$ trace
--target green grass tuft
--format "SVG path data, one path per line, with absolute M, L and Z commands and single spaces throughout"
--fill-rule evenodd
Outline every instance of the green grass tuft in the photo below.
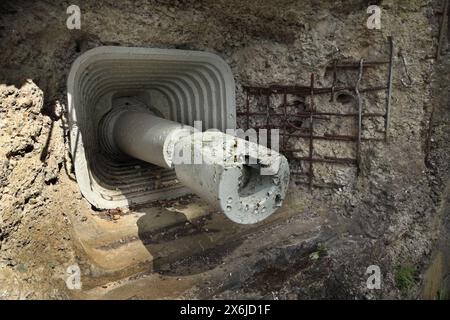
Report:
M 416 283 L 416 281 L 417 271 L 415 267 L 411 265 L 400 265 L 396 267 L 395 272 L 395 281 L 397 286 L 403 293 L 407 293 Z

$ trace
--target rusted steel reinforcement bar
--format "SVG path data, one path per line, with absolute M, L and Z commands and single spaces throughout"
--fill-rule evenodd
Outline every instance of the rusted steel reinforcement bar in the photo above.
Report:
M 313 188 L 328 189 L 336 189 L 345 187 L 346 186 L 342 185 L 334 183 L 321 184 L 317 183 L 313 183 Z M 308 182 L 301 181 L 297 181 L 294 183 L 299 184 L 308 184 Z
M 312 163 L 321 163 L 319 162 L 326 163 L 342 164 L 349 165 L 357 165 L 357 161 L 356 159 L 348 158 L 341 158 L 327 157 L 321 158 L 301 157 L 296 158 L 302 161 L 306 161 Z M 287 149 L 289 150 L 285 150 L 285 152 L 300 152 L 304 150 L 299 149 Z
M 360 66 L 358 78 L 355 87 L 355 93 L 357 97 L 358 107 L 358 120 L 357 141 L 357 148 L 356 152 L 357 168 L 357 174 L 359 174 L 361 169 L 361 147 L 362 125 L 362 102 L 359 90 L 359 88 L 362 78 L 363 73 L 364 61 L 362 58 L 360 61 Z
M 323 136 L 313 135 L 313 139 L 316 140 L 342 141 L 355 142 L 357 141 L 358 137 L 356 136 L 340 135 L 324 134 Z M 302 129 L 308 133 L 309 134 L 304 134 L 286 133 L 282 134 L 288 137 L 295 137 L 299 138 L 308 139 L 310 138 L 309 129 L 310 128 L 300 128 Z M 384 141 L 384 138 L 363 138 L 362 136 L 361 140 L 364 141 L 373 141 L 380 142 Z M 271 127 L 267 128 L 266 126 L 259 126 L 261 127 L 257 127 L 253 128 L 256 130 L 261 129 L 278 129 L 275 127 Z M 285 151 L 285 148 L 281 149 Z
M 441 21 L 439 31 L 438 42 L 436 54 L 436 60 L 439 60 L 441 55 L 441 50 L 445 32 L 445 26 L 448 21 L 448 20 L 449 0 L 444 0 Z
M 343 69 L 357 69 L 357 71 L 360 67 L 360 63 L 357 61 L 342 61 L 336 64 L 329 65 L 325 68 L 330 69 L 338 68 Z M 370 68 L 377 67 L 383 65 L 389 64 L 389 61 L 366 61 L 364 64 L 364 68 Z
M 389 37 L 388 40 L 389 41 L 390 59 L 388 75 L 388 85 L 386 101 L 386 107 L 385 128 L 385 141 L 388 142 L 389 140 L 390 118 L 391 116 L 391 102 L 392 98 L 393 78 L 393 66 L 394 48 L 394 44 L 393 37 Z
M 269 131 L 270 129 L 270 95 L 268 92 L 266 95 L 266 129 Z M 271 148 L 270 147 L 270 140 L 271 139 L 267 140 L 267 147 Z M 267 132 L 267 135 L 271 135 L 269 134 L 271 133 Z
M 330 135 L 318 136 L 314 135 L 313 138 L 315 140 L 323 140 L 334 141 L 355 142 L 359 139 L 358 138 L 357 136 L 335 135 Z M 291 137 L 295 137 L 309 139 L 310 135 L 292 134 L 286 133 L 287 136 Z M 362 141 L 376 141 L 380 142 L 385 140 L 384 139 L 372 138 L 361 138 Z
M 314 83 L 315 79 L 314 74 L 311 74 L 311 85 L 310 83 L 311 88 L 310 99 L 311 99 L 310 106 L 310 119 L 309 117 L 310 127 L 309 148 L 309 158 L 311 159 L 313 158 L 314 144 L 313 138 L 314 134 L 314 119 L 313 115 L 314 109 Z M 309 174 L 309 186 L 312 191 L 312 189 L 314 172 L 313 171 L 313 161 L 310 161 Z
M 285 118 L 287 118 L 287 96 L 286 89 L 283 93 L 283 115 L 281 115 Z M 283 121 L 282 141 L 282 149 L 285 149 L 286 147 L 286 121 Z
M 244 86 L 244 89 L 250 94 L 254 95 L 258 95 L 270 93 L 271 94 L 281 94 L 286 91 L 286 94 L 290 94 L 302 96 L 309 96 L 311 92 L 309 87 L 299 86 L 280 86 L 260 87 Z M 314 88 L 314 95 L 318 95 L 329 94 L 333 92 L 348 91 L 352 91 L 355 87 L 335 87 L 333 90 L 333 87 L 327 87 L 323 88 Z M 376 86 L 372 87 L 364 88 L 360 89 L 361 94 L 362 93 L 366 92 L 383 91 L 389 88 L 386 86 Z
M 334 102 L 335 100 L 335 91 L 337 80 L 337 61 L 339 60 L 335 59 L 333 62 L 333 79 L 330 96 L 330 102 Z
M 313 117 L 322 116 L 326 116 L 347 117 L 359 117 L 359 113 L 342 113 L 322 112 L 312 112 Z M 237 112 L 238 117 L 239 116 L 245 115 L 256 116 L 266 116 L 267 112 Z M 298 113 L 288 115 L 289 117 L 308 118 L 311 116 L 311 112 L 296 112 Z M 360 115 L 363 117 L 385 117 L 385 113 L 368 113 Z M 272 117 L 284 117 L 287 115 L 283 114 L 275 113 L 270 113 L 271 118 Z
M 335 135 L 329 135 L 319 136 L 313 135 L 313 139 L 316 140 L 320 140 L 339 141 L 346 141 L 353 142 L 357 141 L 358 137 L 356 136 Z M 286 135 L 290 137 L 295 137 L 309 139 L 311 135 L 291 134 L 287 133 Z M 365 141 L 371 141 L 369 140 L 365 139 L 367 140 Z

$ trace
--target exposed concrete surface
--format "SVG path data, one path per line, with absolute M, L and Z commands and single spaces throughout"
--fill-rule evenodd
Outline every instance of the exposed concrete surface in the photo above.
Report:
M 434 170 L 425 164 L 426 134 L 432 105 L 448 106 L 448 100 L 441 98 L 448 88 L 433 89 L 433 81 L 448 73 L 448 68 L 437 69 L 433 59 L 438 31 L 435 10 L 439 7 L 437 1 L 382 1 L 382 27 L 380 31 L 366 30 L 367 1 L 283 1 L 274 6 L 272 1 L 149 1 L 85 1 L 79 4 L 83 14 L 81 31 L 69 31 L 65 25 L 67 1 L 57 5 L 46 2 L 3 1 L 1 17 L 0 118 L 2 128 L 0 138 L 0 213 L 0 294 L 2 298 L 68 298 L 72 297 L 151 298 L 183 297 L 234 298 L 414 298 L 422 296 L 423 272 L 427 269 L 436 243 L 443 238 L 440 209 L 443 184 L 438 178 L 448 175 L 447 130 L 433 130 Z M 352 172 L 337 170 L 346 187 L 339 190 L 315 190 L 311 193 L 300 187 L 291 187 L 281 212 L 241 237 L 233 237 L 232 227 L 218 221 L 218 215 L 199 205 L 199 199 L 179 200 L 124 212 L 112 210 L 95 212 L 79 193 L 74 177 L 65 135 L 66 81 L 71 63 L 84 51 L 100 45 L 134 46 L 202 50 L 216 53 L 229 63 L 236 81 L 238 107 L 245 101 L 241 85 L 308 84 L 310 71 L 318 75 L 318 83 L 326 84 L 324 69 L 334 56 L 337 48 L 342 57 L 354 59 L 385 56 L 387 35 L 394 35 L 397 50 L 401 48 L 409 62 L 409 71 L 416 83 L 409 89 L 399 81 L 403 77 L 400 59 L 396 55 L 392 108 L 391 139 L 389 144 L 366 144 L 363 148 L 363 169 L 358 179 Z M 183 238 L 194 255 L 184 257 L 176 253 L 155 269 L 144 263 L 131 274 L 107 274 L 102 256 L 92 252 L 98 236 L 105 237 L 106 265 L 129 271 L 134 262 L 145 262 L 151 254 L 144 242 L 162 255 Z M 76 263 L 81 267 L 84 290 L 68 291 L 64 282 L 67 267 Z M 382 290 L 367 290 L 365 270 L 371 264 L 379 265 L 382 272 Z M 135 245 L 136 260 L 121 266 L 117 264 L 126 246 Z M 154 233 L 148 220 L 172 212 Z M 438 128 L 448 128 L 448 115 L 437 108 Z M 186 207 L 194 206 L 199 218 L 211 215 L 213 219 L 189 220 Z M 399 270 L 411 270 L 412 284 L 404 287 Z M 385 79 L 384 74 L 375 70 L 369 76 L 369 83 Z M 377 108 L 384 103 L 383 97 L 369 99 L 365 104 Z M 79 231 L 84 224 L 97 230 L 86 235 Z M 332 174 L 326 166 L 320 171 L 328 179 Z M 202 227 L 208 222 L 222 229 Z M 225 239 L 229 246 L 221 246 L 217 239 Z M 438 286 L 430 285 L 430 298 Z M 351 152 L 344 147 L 331 152 Z M 318 152 L 329 152 L 324 144 Z M 434 267 L 438 273 L 448 271 Z

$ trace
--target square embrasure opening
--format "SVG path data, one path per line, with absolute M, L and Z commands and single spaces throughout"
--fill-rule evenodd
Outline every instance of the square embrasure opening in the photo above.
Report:
M 98 133 L 102 118 L 113 109 L 135 104 L 142 105 L 162 117 L 188 125 L 193 125 L 195 121 L 202 121 L 203 130 L 214 128 L 224 131 L 229 128 L 235 128 L 236 120 L 234 80 L 230 68 L 220 57 L 211 53 L 179 50 L 142 48 L 110 47 L 97 47 L 86 52 L 73 63 L 68 80 L 68 97 L 71 153 L 75 167 L 76 177 L 82 193 L 91 204 L 98 208 L 113 208 L 146 203 L 156 200 L 177 197 L 190 192 L 177 182 L 174 172 L 136 159 L 125 159 L 112 156 L 103 142 Z

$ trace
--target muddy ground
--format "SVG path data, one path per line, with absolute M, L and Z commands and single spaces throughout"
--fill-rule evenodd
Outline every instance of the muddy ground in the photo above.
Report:
M 382 0 L 382 30 L 367 30 L 366 25 L 368 1 L 222 1 L 78 1 L 82 14 L 81 30 L 69 30 L 66 26 L 66 9 L 72 1 L 1 1 L 0 9 L 0 299 L 73 298 L 252 298 L 283 299 L 346 298 L 448 298 L 448 199 L 450 110 L 448 100 L 449 75 L 448 53 L 444 51 L 440 61 L 435 60 L 439 25 L 441 1 L 422 0 L 406 1 Z M 66 110 L 66 80 L 72 62 L 86 50 L 102 45 L 133 46 L 201 50 L 216 53 L 229 63 L 236 81 L 237 105 L 243 106 L 243 85 L 307 85 L 311 72 L 317 74 L 317 84 L 328 85 L 325 67 L 336 57 L 354 60 L 383 58 L 387 55 L 387 36 L 393 36 L 395 45 L 391 127 L 389 143 L 364 143 L 362 151 L 362 167 L 359 176 L 343 173 L 345 186 L 334 189 L 309 189 L 293 183 L 285 206 L 297 212 L 285 220 L 261 228 L 235 243 L 207 250 L 199 256 L 185 257 L 160 268 L 158 272 L 142 271 L 133 276 L 110 278 L 105 282 L 91 283 L 89 290 L 69 290 L 65 282 L 68 266 L 80 264 L 83 274 L 92 275 L 88 267 L 90 258 L 80 245 L 73 227 L 99 214 L 79 193 L 68 149 Z M 371 290 L 366 287 L 366 268 L 378 264 L 382 273 L 381 290 Z M 414 82 L 411 87 L 402 84 L 405 73 L 399 51 L 406 57 L 409 72 Z M 385 70 L 369 72 L 368 85 L 385 79 Z M 365 101 L 367 107 L 381 108 L 385 100 L 368 96 Z M 325 169 L 321 176 L 333 175 Z

